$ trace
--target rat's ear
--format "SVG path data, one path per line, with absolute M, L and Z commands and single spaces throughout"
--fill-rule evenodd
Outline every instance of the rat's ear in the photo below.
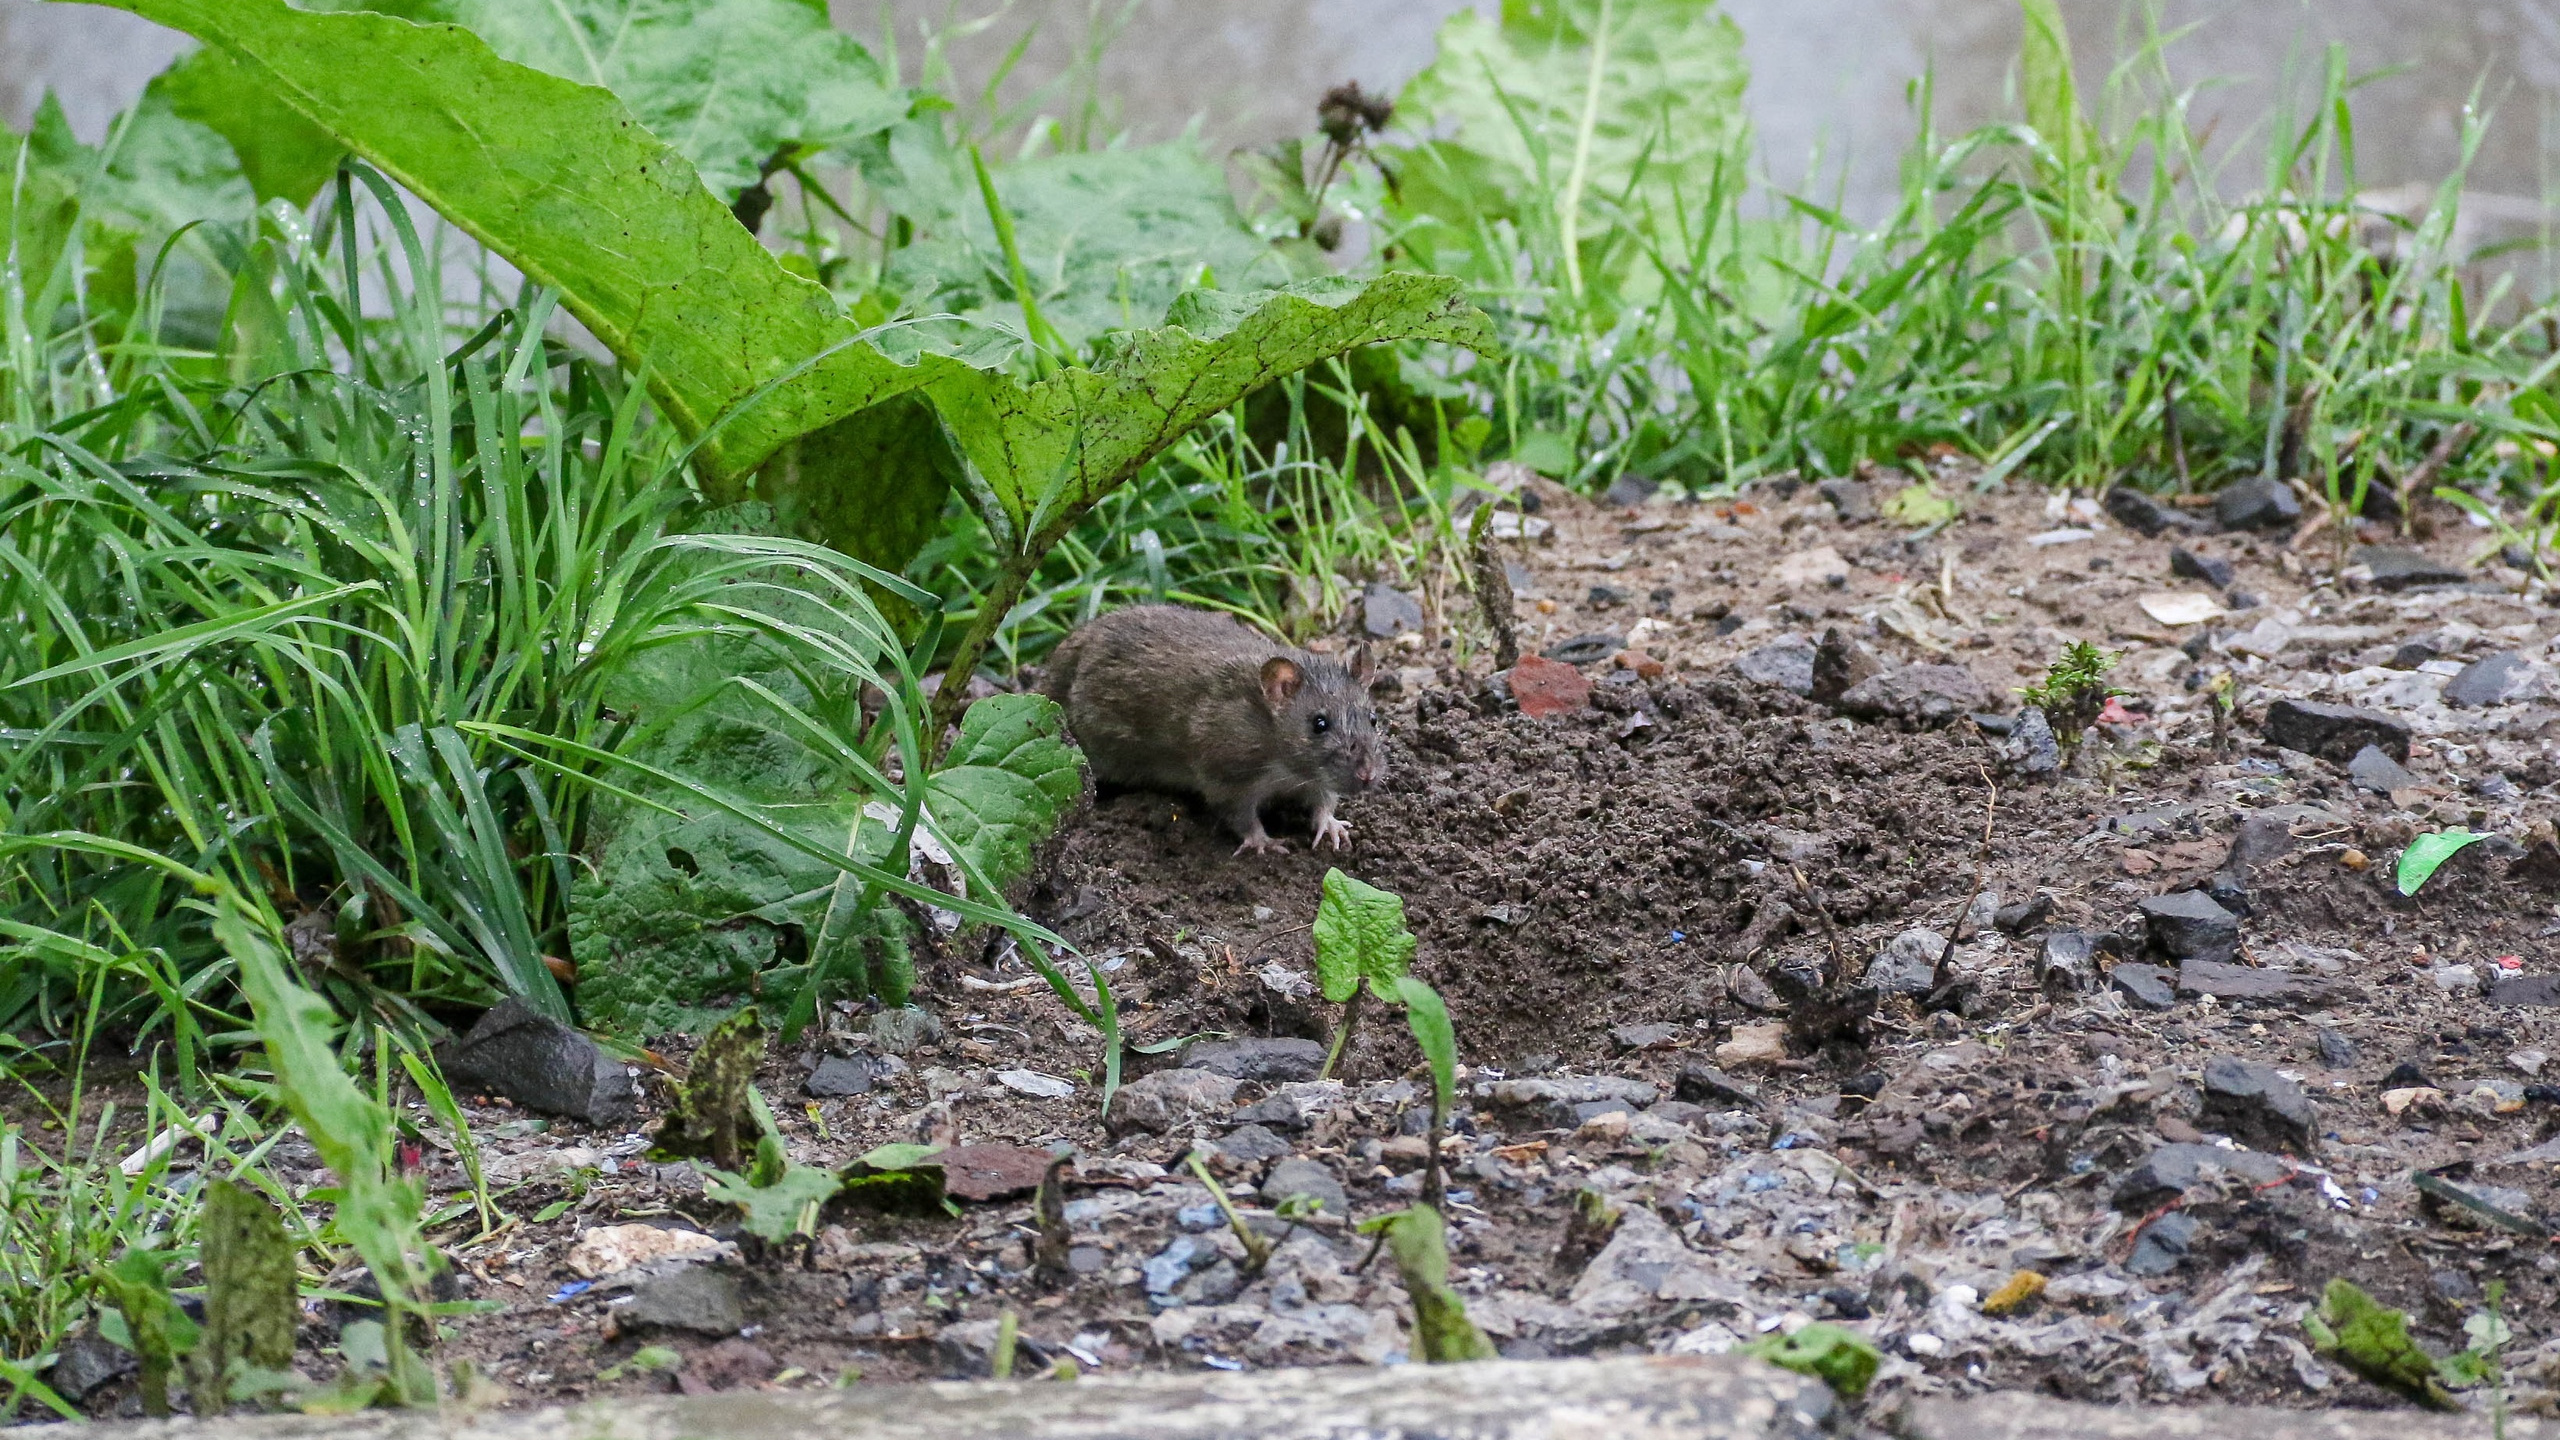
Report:
M 1364 690 L 1369 688 L 1378 677 L 1373 649 L 1364 641 L 1354 648 L 1352 678 L 1356 686 Z
M 1262 663 L 1259 676 L 1262 693 L 1271 710 L 1277 711 L 1287 705 L 1298 692 L 1304 682 L 1304 672 L 1300 666 L 1286 657 L 1274 656 Z

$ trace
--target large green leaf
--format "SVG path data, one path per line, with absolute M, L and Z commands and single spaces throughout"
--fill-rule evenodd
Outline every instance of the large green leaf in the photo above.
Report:
M 333 173 L 347 149 L 335 137 L 303 117 L 224 50 L 207 45 L 180 59 L 153 81 L 152 88 L 164 92 L 175 115 L 217 133 L 233 149 L 237 167 L 259 200 L 282 199 L 297 207 L 308 203 Z
M 1234 204 L 1225 173 L 1186 141 L 1148 147 L 1052 155 L 996 169 L 992 176 L 1041 316 L 1080 351 L 1106 332 L 1157 325 L 1179 295 L 1205 284 L 1231 291 L 1281 285 L 1296 277 L 1283 256 L 1246 227 Z M 918 311 L 954 313 L 1024 330 L 1024 315 L 1014 295 L 1008 265 L 966 156 L 950 147 L 938 123 L 918 122 L 866 150 L 865 176 L 917 234 L 890 262 L 888 280 Z
M 571 891 L 569 926 L 582 1018 L 598 1028 L 637 1039 L 675 1029 L 699 1034 L 724 1017 L 821 931 L 825 906 L 839 872 L 746 823 L 714 812 L 688 821 L 601 795 L 590 810 L 588 852 L 594 868 Z M 656 650 L 628 671 L 612 696 L 616 708 L 644 723 L 622 752 L 713 786 L 755 806 L 778 827 L 840 851 L 863 809 L 863 797 L 848 792 L 842 776 L 773 713 L 728 683 L 737 675 L 757 679 L 805 707 L 811 699 L 786 670 L 742 644 L 722 643 Z M 890 827 L 875 823 L 860 827 L 861 860 L 883 861 Z M 673 803 L 681 798 L 647 787 L 650 798 Z
M 1329 869 L 1323 879 L 1320 906 L 1312 928 L 1317 974 L 1321 991 L 1328 1001 L 1341 1004 L 1352 999 L 1365 981 L 1383 996 L 1400 998 L 1398 982 L 1405 977 L 1417 948 L 1417 939 L 1406 926 L 1403 902 L 1399 896 L 1351 877 L 1338 869 Z
M 958 737 L 930 781 L 928 810 L 944 837 L 994 885 L 1005 885 L 1028 869 L 1033 849 L 1053 831 L 1064 810 L 1074 802 L 1082 788 L 1081 756 L 1063 737 L 1063 715 L 1056 703 L 1037 695 L 997 695 L 976 702 L 965 714 Z
M 312 13 L 276 0 L 113 0 L 120 7 L 223 47 L 288 104 L 540 282 L 560 290 L 564 305 L 625 362 L 647 368 L 656 400 L 686 433 L 699 434 L 736 407 L 700 454 L 714 476 L 745 471 L 786 441 L 914 387 L 947 361 L 917 353 L 932 340 L 904 331 L 902 360 L 875 349 L 821 287 L 791 275 L 743 229 L 682 154 L 642 126 L 614 94 L 506 61 L 469 30 L 366 12 Z
M 1747 76 L 1738 27 L 1709 0 L 1505 0 L 1498 23 L 1465 9 L 1442 25 L 1436 59 L 1399 96 L 1399 114 L 1418 131 L 1448 136 L 1397 155 L 1409 207 L 1455 223 L 1457 244 L 1476 218 L 1516 218 L 1532 204 L 1572 212 L 1583 237 L 1598 237 L 1610 226 L 1611 206 L 1660 235 L 1676 234 L 1682 212 L 1698 209 L 1714 183 L 1716 167 L 1739 160 L 1746 130 L 1742 100 Z
M 948 491 L 959 478 L 958 461 L 931 404 L 911 391 L 786 443 L 756 473 L 707 484 L 706 495 L 722 505 L 755 499 L 770 505 L 779 528 L 791 535 L 829 545 L 865 563 L 896 573 L 939 531 Z M 873 599 L 902 624 L 913 608 L 877 593 Z
M 784 146 L 813 152 L 851 143 L 903 119 L 910 104 L 866 48 L 833 28 L 823 0 L 433 0 L 423 16 L 466 24 L 505 59 L 614 92 L 643 125 L 690 160 L 703 181 L 725 201 L 759 179 L 762 162 Z
M 1365 282 L 1336 277 L 1245 295 L 1195 290 L 1175 301 L 1164 328 L 1127 335 L 1091 369 L 1069 370 L 1027 385 L 1001 374 L 947 366 L 927 391 L 1018 534 L 1026 535 L 1064 523 L 1126 480 L 1181 435 L 1261 386 L 1363 344 L 1390 339 L 1438 339 L 1490 351 L 1490 325 L 1448 277 L 1394 273 Z

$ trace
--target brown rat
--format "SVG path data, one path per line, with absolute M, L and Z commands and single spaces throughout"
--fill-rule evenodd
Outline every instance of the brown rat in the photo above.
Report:
M 1058 703 L 1099 779 L 1105 783 L 1198 793 L 1240 837 L 1239 852 L 1282 849 L 1264 830 L 1260 808 L 1274 799 L 1297 798 L 1312 807 L 1315 846 L 1347 847 L 1349 826 L 1333 814 L 1341 797 L 1371 788 L 1383 774 L 1384 762 L 1368 691 L 1372 671 L 1364 651 L 1355 668 L 1279 644 L 1223 614 L 1163 605 L 1126 607 L 1086 623 L 1060 644 L 1047 665 L 1042 690 Z

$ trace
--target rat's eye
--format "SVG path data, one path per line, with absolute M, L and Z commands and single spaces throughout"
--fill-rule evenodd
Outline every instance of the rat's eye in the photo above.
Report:
M 1328 715 L 1318 714 L 1311 719 L 1311 726 L 1314 733 L 1320 735 L 1328 732 L 1332 724 Z

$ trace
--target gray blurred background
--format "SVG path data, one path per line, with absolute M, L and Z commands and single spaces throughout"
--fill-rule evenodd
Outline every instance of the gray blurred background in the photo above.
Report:
M 1108 124 L 1150 141 L 1192 128 L 1217 149 L 1308 131 L 1316 97 L 1346 77 L 1390 91 L 1429 60 L 1437 25 L 1466 0 L 857 0 L 833 0 L 839 26 L 874 41 L 889 27 L 903 74 L 912 81 L 937 52 L 963 95 L 973 95 L 1026 30 L 1032 40 L 996 98 L 1070 116 L 1087 92 L 1099 92 Z M 2520 239 L 2549 223 L 2545 197 L 2560 196 L 2560 0 L 2160 0 L 2163 28 L 2197 27 L 2167 51 L 2179 84 L 2200 86 L 2196 109 L 2219 141 L 2246 140 L 2252 156 L 2278 95 L 2316 79 L 2325 45 L 2343 42 L 2357 72 L 2397 69 L 2360 90 L 2356 107 L 2362 177 L 2369 190 L 2432 185 L 2459 159 L 2462 111 L 2476 90 L 2496 118 L 2470 177 L 2482 239 Z M 2021 20 L 2013 0 L 1725 0 L 1747 37 L 1752 117 L 1766 170 L 1781 183 L 1840 195 L 1852 215 L 1873 220 L 1893 204 L 1900 152 L 1915 129 L 1908 84 L 1934 65 L 1943 131 L 2014 117 L 2010 83 Z M 60 95 L 76 130 L 92 140 L 183 42 L 122 12 L 42 0 L 0 0 L 0 117 L 21 128 L 45 89 Z M 2065 0 L 2087 96 L 2142 33 L 2139 0 Z M 1118 37 L 1091 66 L 1089 38 L 1118 21 Z M 2227 174 L 2225 191 L 2256 189 L 2260 175 Z

